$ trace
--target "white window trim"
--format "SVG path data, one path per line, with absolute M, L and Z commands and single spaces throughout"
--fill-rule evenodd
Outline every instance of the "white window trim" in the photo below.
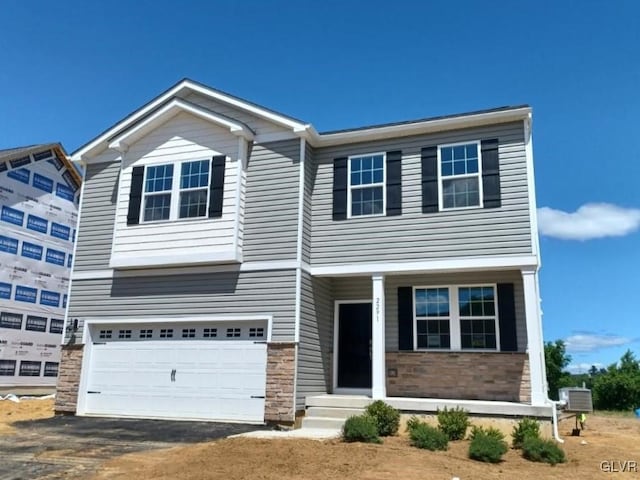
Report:
M 147 165 L 145 166 L 142 189 L 142 196 L 139 221 L 139 224 L 152 224 L 183 221 L 195 221 L 208 219 L 207 213 L 209 208 L 211 183 L 211 159 L 203 158 Z M 201 161 L 208 161 L 208 184 L 206 185 L 207 197 L 207 201 L 204 216 L 179 218 L 180 201 L 180 193 L 197 190 L 204 190 L 205 187 L 180 188 L 180 181 L 182 165 L 186 163 L 198 162 Z M 148 172 L 150 167 L 158 167 L 167 165 L 173 165 L 173 173 L 171 186 L 171 190 L 159 192 L 145 192 Z M 171 195 L 170 202 L 170 214 L 168 219 L 148 221 L 144 221 L 144 214 L 147 195 L 148 196 L 160 195 L 169 193 Z
M 481 140 L 472 140 L 474 141 L 469 141 L 453 143 L 438 145 L 437 152 L 437 165 L 438 185 L 439 207 L 439 211 L 466 210 L 484 208 L 484 199 L 482 179 L 482 161 Z M 442 173 L 441 158 L 441 152 L 442 148 L 446 148 L 460 146 L 471 144 L 477 144 L 478 160 L 478 172 L 474 174 L 468 174 L 454 175 L 443 177 Z M 457 207 L 444 208 L 444 189 L 443 184 L 445 179 L 461 179 L 463 178 L 478 178 L 479 204 L 475 206 Z
M 413 351 L 448 352 L 454 351 L 459 352 L 500 352 L 500 338 L 499 323 L 498 300 L 498 291 L 496 283 L 481 283 L 477 284 L 430 285 L 412 287 L 412 304 L 413 326 Z M 492 287 L 494 291 L 495 323 L 496 345 L 496 349 L 463 349 L 461 346 L 461 331 L 460 322 L 462 318 L 459 311 L 459 288 L 468 288 L 472 287 Z M 449 289 L 449 311 L 450 333 L 450 349 L 438 348 L 418 348 L 417 343 L 417 326 L 418 316 L 416 315 L 415 300 L 416 290 L 421 289 L 438 289 Z M 439 319 L 442 317 L 428 317 L 434 319 Z M 469 317 L 474 319 L 478 319 L 481 317 Z M 421 316 L 420 320 L 425 319 Z
M 386 192 L 387 174 L 387 163 L 386 152 L 375 152 L 373 153 L 367 153 L 348 156 L 347 161 L 348 170 L 347 175 L 348 180 L 347 187 L 347 218 L 358 218 L 379 217 L 386 216 L 387 198 Z M 379 155 L 383 156 L 383 179 L 380 185 L 380 182 L 365 185 L 351 186 L 351 160 L 353 159 L 370 156 L 377 156 Z M 382 185 L 383 191 L 383 212 L 378 214 L 360 215 L 352 216 L 352 189 L 361 189 L 373 187 L 377 187 Z

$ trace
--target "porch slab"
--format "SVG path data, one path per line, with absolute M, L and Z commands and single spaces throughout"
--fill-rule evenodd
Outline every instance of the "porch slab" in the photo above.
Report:
M 434 414 L 440 409 L 463 408 L 472 415 L 484 416 L 513 417 L 531 417 L 548 419 L 552 418 L 552 406 L 534 406 L 520 403 L 499 401 L 465 400 L 425 398 L 393 397 L 387 397 L 382 399 L 388 404 L 404 413 L 412 413 Z M 362 395 L 338 395 L 327 394 L 306 397 L 306 407 L 338 408 L 362 409 L 374 401 L 370 397 Z

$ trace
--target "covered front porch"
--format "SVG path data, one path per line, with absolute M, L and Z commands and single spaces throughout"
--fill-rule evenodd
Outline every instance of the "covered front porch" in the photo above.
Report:
M 321 361 L 325 389 L 307 388 L 305 382 L 311 376 L 306 369 L 300 371 L 298 394 L 303 393 L 304 409 L 317 408 L 316 403 L 350 405 L 381 399 L 403 411 L 434 412 L 445 406 L 459 406 L 477 415 L 538 416 L 549 417 L 551 410 L 546 393 L 536 268 L 487 268 L 464 271 L 413 272 L 321 277 L 311 279 L 312 286 L 321 288 L 323 295 L 315 295 L 316 302 L 326 302 L 332 311 L 332 319 L 323 318 L 321 304 L 315 304 L 319 349 L 317 358 Z M 307 352 L 301 340 L 299 357 L 304 361 Z

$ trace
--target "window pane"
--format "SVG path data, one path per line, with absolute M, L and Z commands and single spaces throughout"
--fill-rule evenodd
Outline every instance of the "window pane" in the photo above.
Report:
M 461 179 L 448 179 L 443 181 L 443 200 L 444 208 L 458 208 L 462 207 L 475 206 L 479 205 L 479 193 L 478 178 L 463 178 Z
M 464 161 L 455 161 L 454 164 L 454 174 L 457 175 L 462 175 L 466 174 L 466 162 Z
M 379 155 L 374 157 L 374 166 L 373 164 L 374 169 L 378 170 L 382 170 L 383 168 L 383 157 Z
M 351 160 L 351 171 L 354 172 L 360 172 L 361 168 L 361 162 L 360 158 L 355 158 Z
M 181 180 L 180 187 L 181 189 L 192 188 L 207 187 L 209 183 L 209 160 L 201 160 L 203 161 L 187 162 L 183 163 L 181 167 Z
M 469 158 L 477 158 L 477 144 L 470 144 L 466 146 L 466 157 Z
M 207 190 L 196 190 L 192 191 L 181 192 L 180 197 L 180 211 L 179 218 L 190 218 L 206 216 L 207 198 Z
M 453 163 L 451 162 L 443 162 L 442 165 L 442 175 L 445 176 L 449 176 L 453 174 Z
M 417 343 L 418 348 L 441 348 L 446 349 L 450 348 L 449 320 L 430 320 L 418 320 Z
M 362 170 L 364 171 L 368 171 L 372 170 L 373 166 L 373 158 L 371 157 L 364 157 L 362 160 Z
M 168 220 L 170 213 L 171 194 L 158 194 L 154 195 L 149 195 L 145 197 L 145 201 L 143 219 L 145 221 L 149 221 Z
M 466 159 L 465 146 L 455 146 L 457 147 L 453 147 L 453 155 L 454 159 Z
M 371 171 L 363 171 L 362 174 L 362 183 L 365 184 L 371 184 L 373 181 L 373 172 Z
M 359 185 L 361 184 L 360 177 L 360 173 L 358 172 L 352 172 L 351 175 L 351 185 Z
M 171 190 L 173 174 L 173 165 L 161 165 L 159 166 L 151 166 L 147 167 L 146 176 L 145 192 L 157 192 Z
M 352 216 L 366 215 L 379 214 L 383 213 L 384 202 L 383 201 L 383 187 L 372 187 L 368 188 L 360 188 L 352 190 Z
M 467 161 L 467 164 L 466 169 L 467 173 L 478 173 L 478 160 L 476 159 L 472 159 Z
M 373 171 L 373 182 L 375 183 L 379 183 L 383 182 L 383 175 L 384 173 L 382 169 L 378 169 Z
M 441 159 L 444 161 L 451 161 L 453 158 L 453 149 L 450 147 L 445 147 L 441 149 Z

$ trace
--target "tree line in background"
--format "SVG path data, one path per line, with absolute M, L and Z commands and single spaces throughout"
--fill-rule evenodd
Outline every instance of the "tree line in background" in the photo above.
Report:
M 640 363 L 630 349 L 621 357 L 620 361 L 612 364 L 605 368 L 591 367 L 588 373 L 578 374 L 572 374 L 565 369 L 571 361 L 571 356 L 567 354 L 564 342 L 560 339 L 553 342 L 546 342 L 544 348 L 545 352 L 546 370 L 550 399 L 558 400 L 558 389 L 565 387 L 580 387 L 584 386 L 592 390 L 594 408 L 600 410 L 634 410 L 640 407 Z

